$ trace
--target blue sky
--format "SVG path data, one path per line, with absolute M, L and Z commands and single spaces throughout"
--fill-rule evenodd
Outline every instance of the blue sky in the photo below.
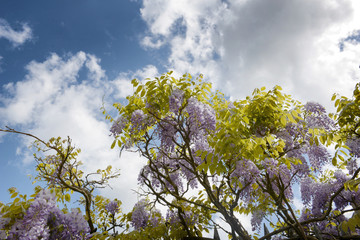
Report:
M 144 161 L 133 153 L 124 153 L 120 160 L 117 151 L 110 149 L 109 125 L 100 112 L 103 96 L 108 110 L 114 101 L 121 101 L 132 92 L 130 80 L 135 77 L 141 80 L 172 70 L 176 76 L 188 72 L 194 75 L 203 73 L 206 79 L 214 83 L 214 87 L 224 92 L 232 99 L 245 98 L 256 87 L 281 85 L 286 93 L 303 102 L 316 100 L 332 111 L 331 95 L 336 92 L 342 95 L 350 96 L 353 88 L 359 80 L 360 49 L 359 40 L 360 18 L 360 6 L 357 0 L 294 0 L 254 1 L 238 0 L 132 0 L 108 0 L 50 1 L 2 0 L 0 4 L 0 127 L 8 126 L 32 133 L 44 139 L 54 136 L 70 136 L 83 151 L 80 157 L 86 170 L 92 171 L 110 164 L 121 169 L 121 177 L 112 183 L 113 189 L 102 190 L 102 194 L 111 198 L 117 197 L 123 201 L 125 210 L 130 210 L 137 198 L 131 189 L 136 189 L 137 174 Z M 24 193 L 31 193 L 33 187 L 26 174 L 34 174 L 32 152 L 27 147 L 31 143 L 30 139 L 2 133 L 0 139 L 0 201 L 8 202 L 7 188 L 14 186 Z

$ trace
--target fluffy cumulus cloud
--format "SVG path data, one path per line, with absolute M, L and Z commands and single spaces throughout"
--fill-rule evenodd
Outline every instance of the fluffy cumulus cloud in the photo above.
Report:
M 159 74 L 158 69 L 153 65 L 148 65 L 134 72 L 123 72 L 118 75 L 115 79 L 111 81 L 111 86 L 112 84 L 113 89 L 115 89 L 114 97 L 117 99 L 126 98 L 127 96 L 132 94 L 134 90 L 130 80 L 128 79 L 133 79 L 135 78 L 142 81 L 148 78 L 153 79 L 153 78 L 158 76 Z
M 32 29 L 28 26 L 29 25 L 25 23 L 21 24 L 22 30 L 17 31 L 13 29 L 5 19 L 0 19 L 0 38 L 4 38 L 10 41 L 14 47 L 16 47 L 23 44 L 28 40 L 32 38 Z
M 92 55 L 83 52 L 79 52 L 75 54 L 62 57 L 52 53 L 44 62 L 31 61 L 26 67 L 27 74 L 23 80 L 3 86 L 8 94 L 0 98 L 0 113 L 2 117 L 0 121 L 1 126 L 7 125 L 33 134 L 45 140 L 55 136 L 65 137 L 70 136 L 76 146 L 83 149 L 78 159 L 84 163 L 84 170 L 88 172 L 111 165 L 115 168 L 120 169 L 121 177 L 111 182 L 112 189 L 108 188 L 101 191 L 104 196 L 122 199 L 126 210 L 130 210 L 135 202 L 137 197 L 131 189 L 136 189 L 137 181 L 137 175 L 144 162 L 136 153 L 124 153 L 120 160 L 118 151 L 110 149 L 113 138 L 109 135 L 110 123 L 105 121 L 100 109 L 103 103 L 103 98 L 109 105 L 116 100 L 112 96 L 121 96 L 125 93 L 119 91 L 129 85 L 130 79 L 123 78 L 121 82 L 106 79 L 105 71 L 101 68 L 99 59 Z M 22 155 L 25 165 L 33 160 L 26 147 L 31 143 L 32 139 L 24 138 L 23 143 L 17 150 L 17 154 Z M 150 66 L 135 73 L 139 76 L 151 73 L 154 69 Z
M 288 1 L 232 0 L 225 1 L 217 0 L 204 1 L 144 0 L 140 14 L 148 26 L 148 33 L 143 39 L 142 44 L 147 48 L 169 48 L 171 53 L 168 58 L 168 67 L 180 72 L 202 73 L 229 95 L 237 98 L 249 95 L 255 87 L 281 85 L 286 92 L 303 101 L 312 100 L 317 101 L 329 107 L 332 93 L 337 92 L 348 96 L 360 76 L 359 65 L 360 44 L 358 44 L 359 16 L 360 7 L 358 1 L 342 0 L 323 1 L 297 0 Z

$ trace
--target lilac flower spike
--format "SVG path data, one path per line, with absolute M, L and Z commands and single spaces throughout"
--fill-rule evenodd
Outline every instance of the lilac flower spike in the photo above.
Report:
M 38 193 L 38 194 L 27 210 L 24 218 L 20 221 L 15 223 L 9 233 L 8 240 L 17 239 L 29 240 L 48 239 L 52 240 L 59 239 L 67 239 L 82 240 L 86 238 L 90 230 L 86 221 L 79 210 L 74 209 L 69 213 L 65 214 L 57 207 L 55 195 L 51 194 L 49 190 L 44 190 Z
M 113 215 L 115 215 L 118 211 L 119 213 L 119 207 L 117 202 L 116 201 L 112 201 L 108 203 L 105 207 L 106 211 Z
M 146 206 L 147 202 L 144 198 L 137 203 L 135 204 L 131 219 L 132 226 L 136 229 L 134 230 L 139 230 L 145 228 L 149 219 L 150 216 L 148 211 L 146 210 Z
M 184 93 L 183 91 L 179 89 L 174 89 L 176 90 L 173 90 L 172 94 L 169 98 L 169 107 L 171 112 L 177 113 L 182 105 L 183 103 L 183 99 Z
M 122 133 L 123 129 L 126 127 L 127 121 L 121 116 L 116 120 L 114 121 L 112 126 L 110 130 L 110 131 L 114 137 L 115 136 L 116 136 Z

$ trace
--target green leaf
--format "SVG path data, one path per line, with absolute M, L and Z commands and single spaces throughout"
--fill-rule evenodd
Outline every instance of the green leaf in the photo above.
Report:
M 217 167 L 216 164 L 212 164 L 209 166 L 210 174 L 213 175 L 216 171 Z
M 136 94 L 137 94 L 141 91 L 143 90 L 143 85 L 139 85 L 136 90 L 135 93 Z
M 140 83 L 136 80 L 138 79 L 132 79 L 131 84 L 132 82 L 133 87 L 135 87 Z
M 206 158 L 207 154 L 206 150 L 205 152 L 204 150 L 201 155 L 201 159 L 204 160 Z
M 70 194 L 66 194 L 65 196 L 65 200 L 68 202 L 70 202 L 70 198 L 71 200 Z
M 292 115 L 293 114 L 288 114 L 288 119 L 289 117 L 290 122 L 295 123 L 297 123 L 294 119 Z
M 337 166 L 337 159 L 335 155 L 332 159 L 332 162 L 333 166 Z
M 112 144 L 111 146 L 111 150 L 112 149 L 115 147 L 116 143 L 117 140 L 115 139 Z
M 11 198 L 13 198 L 17 196 L 18 194 L 19 193 L 15 192 L 11 195 Z
M 249 124 L 249 120 L 248 117 L 244 116 L 243 117 L 243 121 L 247 124 Z
M 280 121 L 283 126 L 287 125 L 286 124 L 286 118 L 283 114 L 283 116 L 281 116 Z

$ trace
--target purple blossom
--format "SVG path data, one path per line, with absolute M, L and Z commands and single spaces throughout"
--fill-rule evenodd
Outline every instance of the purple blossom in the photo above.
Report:
M 307 161 L 304 156 L 303 149 L 296 149 L 287 153 L 287 157 L 291 158 L 295 158 L 301 161 L 301 163 L 297 164 L 293 164 L 292 162 L 292 168 L 291 170 L 293 174 L 297 173 L 296 174 L 295 180 L 297 181 L 302 177 L 307 176 L 310 172 L 310 168 Z
M 321 216 L 321 215 L 323 211 L 327 206 L 329 199 L 333 189 L 333 185 L 329 183 L 313 183 L 312 188 L 312 199 L 313 197 L 312 206 L 312 214 L 315 216 Z
M 198 182 L 194 173 L 193 167 L 191 164 L 184 160 L 179 160 L 180 164 L 181 171 L 189 185 L 192 189 L 194 189 L 198 186 Z
M 262 163 L 263 166 L 270 178 L 271 179 L 275 176 L 277 175 L 278 161 L 273 159 L 274 158 L 266 158 Z
M 23 239 L 34 240 L 42 238 L 47 240 L 50 236 L 50 230 L 47 225 L 49 214 L 56 210 L 56 205 L 55 196 L 51 194 L 49 190 L 45 190 L 38 193 L 38 194 L 26 212 L 24 218 L 13 225 L 9 233 L 8 240 L 17 239 Z
M 342 209 L 346 207 L 349 203 L 351 200 L 352 191 L 347 191 L 349 190 L 345 191 L 342 191 L 334 200 L 335 205 L 337 209 Z M 339 170 L 334 172 L 334 181 L 333 186 L 334 190 L 335 190 L 343 186 L 346 181 L 350 179 L 350 177 L 346 175 L 343 171 Z
M 139 176 L 138 175 L 138 180 L 141 186 L 144 186 L 146 183 L 147 179 L 151 180 L 151 186 L 155 189 L 159 189 L 161 188 L 161 184 L 159 180 L 155 175 L 155 172 L 151 170 L 150 166 L 149 165 L 145 165 L 141 170 Z
M 231 175 L 232 180 L 233 179 L 235 178 L 239 182 L 242 187 L 248 185 L 248 188 L 251 188 L 251 184 L 256 181 L 257 177 L 259 176 L 260 172 L 256 165 L 251 161 L 246 159 L 242 159 L 236 163 L 236 165 L 235 169 Z
M 48 216 L 53 220 L 53 224 L 51 234 L 49 240 L 65 239 L 69 239 L 80 240 L 87 239 L 91 236 L 87 234 L 91 231 L 90 230 L 87 222 L 84 218 L 79 209 L 71 209 L 71 212 L 65 214 L 59 209 Z M 61 226 L 61 229 L 58 228 Z
M 147 225 L 150 215 L 148 211 L 146 209 L 147 202 L 144 198 L 137 203 L 135 205 L 132 214 L 131 219 L 131 223 L 135 230 L 139 230 L 144 229 Z
M 285 186 L 284 194 L 286 198 L 291 199 L 293 198 L 293 195 L 291 181 L 291 171 L 286 164 L 281 164 L 279 167 L 278 172 L 278 176 L 280 179 L 282 183 L 281 184 Z
M 162 217 L 160 211 L 156 209 L 152 212 L 152 213 L 149 221 L 152 228 L 153 227 L 157 227 L 160 223 L 162 221 Z
M 312 193 L 312 189 L 313 181 L 310 177 L 304 177 L 301 181 L 300 183 L 300 187 L 301 197 L 304 204 L 305 205 L 309 205 L 311 200 Z
M 182 90 L 178 89 L 174 89 L 172 93 L 169 98 L 169 108 L 171 112 L 177 113 L 182 105 L 184 100 L 184 92 Z
M 171 191 L 177 191 L 181 193 L 184 191 L 183 186 L 182 178 L 180 172 L 181 171 L 175 171 L 177 172 L 170 173 L 169 176 L 171 180 L 171 182 L 165 180 L 166 187 Z
M 326 111 L 324 107 L 317 103 L 312 102 L 308 102 L 304 107 L 305 111 L 306 111 L 311 114 L 310 115 L 306 117 L 305 121 L 306 121 L 308 127 L 313 128 L 322 128 L 326 130 L 330 130 L 334 128 L 335 127 L 335 123 L 330 117 L 326 115 Z
M 4 215 L 6 214 L 1 213 L 1 207 L 0 209 L 0 239 L 6 239 L 6 237 L 7 235 L 5 230 L 1 230 L 4 229 L 5 229 L 6 225 L 10 224 L 11 218 L 5 218 Z
M 190 143 L 191 145 L 192 154 L 196 164 L 201 164 L 204 160 L 200 158 L 202 157 L 196 156 L 196 152 L 200 150 L 201 151 L 205 151 L 209 153 L 211 153 L 215 150 L 214 149 L 210 147 L 207 139 L 207 135 L 203 134 L 200 134 L 198 135 L 192 139 Z
M 166 217 L 166 221 L 169 222 L 172 227 L 175 227 L 182 223 L 181 222 L 179 215 L 180 214 L 176 211 L 168 209 Z M 184 218 L 185 222 L 188 226 L 192 226 L 196 224 L 198 221 L 198 215 L 193 213 L 189 211 L 183 211 L 185 212 L 180 215 Z
M 111 126 L 110 131 L 114 137 L 115 136 L 116 136 L 122 133 L 123 129 L 125 128 L 127 124 L 127 120 L 121 116 L 119 117 L 118 118 L 118 119 L 114 121 L 112 127 Z
M 180 221 L 179 217 L 177 213 L 178 212 L 176 212 L 172 210 L 168 209 L 166 216 L 166 221 L 170 223 L 170 225 L 174 225 L 179 223 Z
M 216 127 L 216 117 L 215 110 L 208 105 L 199 101 L 195 98 L 194 97 L 190 97 L 187 104 L 186 109 L 187 113 L 189 114 L 188 123 L 190 127 L 190 137 L 197 136 L 200 132 L 204 131 L 206 132 L 210 131 L 214 131 Z
M 253 231 L 258 230 L 259 232 L 261 225 L 261 224 L 265 215 L 266 214 L 262 211 L 260 210 L 256 210 L 252 212 L 251 222 L 252 228 Z
M 176 122 L 172 117 L 168 116 L 167 117 L 166 116 L 162 122 L 161 120 L 160 126 L 160 130 L 161 146 L 164 150 L 169 151 L 173 150 L 175 145 L 174 141 L 176 137 L 176 135 L 175 137 L 177 131 L 175 127 L 176 123 Z
M 89 232 L 89 228 L 87 223 L 79 211 L 73 209 L 71 213 L 65 214 L 56 206 L 56 199 L 55 195 L 51 194 L 49 190 L 44 190 L 39 192 L 27 210 L 23 219 L 18 221 L 12 226 L 7 239 L 11 240 L 14 239 L 33 240 L 42 239 L 72 239 L 76 240 L 85 239 Z
M 150 119 L 142 110 L 138 109 L 133 112 L 131 118 L 131 123 L 132 125 L 130 131 L 132 133 L 136 133 L 140 131 L 145 130 L 147 126 L 148 126 L 151 124 L 151 120 Z
M 346 144 L 350 149 L 350 153 L 354 155 L 355 157 L 359 158 L 360 156 L 360 138 L 356 138 L 355 137 L 347 139 Z
M 351 174 L 352 176 L 358 167 L 357 159 L 350 159 L 348 162 L 348 163 L 346 167 L 349 172 L 350 176 Z
M 106 211 L 113 215 L 115 215 L 118 211 L 119 213 L 119 206 L 117 202 L 118 201 L 112 201 L 108 203 L 105 207 Z
M 312 102 L 308 102 L 304 105 L 304 109 L 308 112 L 310 112 L 318 115 L 326 113 L 326 111 L 324 107 L 318 103 Z
M 318 170 L 327 163 L 328 163 L 330 159 L 330 155 L 325 147 L 321 145 L 316 145 L 314 144 L 309 147 L 309 149 L 308 153 L 310 164 L 315 168 L 313 169 Z
M 325 234 L 321 234 L 323 239 L 328 240 L 336 239 L 336 236 L 339 236 L 339 230 L 337 226 L 330 225 L 328 221 L 322 221 L 315 224 L 314 224 L 318 229 L 319 233 L 320 232 Z M 339 216 L 341 217 L 337 218 L 337 221 L 345 220 L 344 216 Z

